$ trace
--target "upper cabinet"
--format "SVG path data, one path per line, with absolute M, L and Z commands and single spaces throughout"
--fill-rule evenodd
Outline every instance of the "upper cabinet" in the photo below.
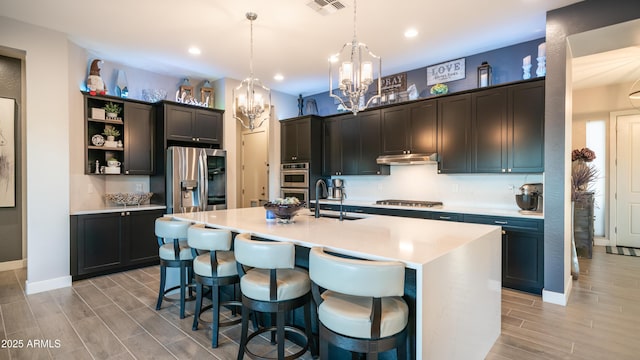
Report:
M 439 154 L 439 173 L 540 173 L 544 171 L 544 80 L 537 79 L 531 81 L 510 85 L 480 90 L 465 94 L 444 97 L 438 100 Z
M 335 116 L 325 119 L 324 124 L 324 152 L 323 175 L 327 176 L 340 175 L 389 175 L 389 166 L 377 164 L 376 159 L 381 151 L 381 110 L 359 112 L 356 117 L 351 113 Z
M 437 151 L 437 102 L 434 100 L 426 100 L 393 107 L 385 108 L 381 110 L 382 145 L 381 154 L 387 155 L 410 154 L 430 154 Z
M 312 136 L 311 129 L 311 124 L 313 117 L 305 117 L 292 120 L 289 120 L 281 122 L 281 163 L 308 162 L 311 160 L 311 140 Z M 320 122 L 319 118 L 317 121 Z
M 471 145 L 470 141 L 471 137 L 471 94 L 463 94 L 445 97 L 438 99 L 438 154 L 439 158 L 438 169 L 438 173 L 466 173 L 471 171 Z
M 222 117 L 223 111 L 181 104 L 175 104 L 164 101 L 161 103 L 159 113 L 161 122 L 164 127 L 164 137 L 168 145 L 199 146 L 210 146 L 218 148 L 222 147 L 222 138 L 223 128 Z
M 107 96 L 92 96 L 84 93 L 86 147 L 85 152 L 85 174 L 103 174 L 148 175 L 154 172 L 153 152 L 154 132 L 154 112 L 152 106 L 146 103 Z M 118 106 L 119 110 L 115 117 L 107 115 L 104 109 L 107 104 L 113 104 Z M 106 127 L 117 134 L 113 141 L 109 141 L 105 132 Z M 108 160 L 119 162 L 120 166 L 106 168 Z

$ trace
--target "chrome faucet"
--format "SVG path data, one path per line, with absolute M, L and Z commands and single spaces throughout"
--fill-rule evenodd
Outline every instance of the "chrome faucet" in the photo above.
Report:
M 315 188 L 315 201 L 316 199 L 315 206 L 315 218 L 319 218 L 320 216 L 320 204 L 319 202 L 320 198 L 320 194 L 319 191 L 321 186 L 323 190 L 323 194 L 326 194 L 328 191 L 326 183 L 323 179 L 319 179 L 316 181 Z

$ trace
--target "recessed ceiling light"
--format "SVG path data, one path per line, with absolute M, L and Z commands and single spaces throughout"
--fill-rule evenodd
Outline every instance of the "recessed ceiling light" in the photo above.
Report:
M 189 53 L 193 55 L 199 55 L 201 54 L 201 50 L 199 48 L 195 47 L 190 47 L 188 50 Z
M 275 80 L 277 81 L 281 81 L 285 78 L 284 77 L 282 74 L 275 74 L 274 77 Z
M 418 34 L 418 30 L 414 28 L 410 28 L 405 31 L 404 36 L 407 38 L 412 38 L 417 36 Z

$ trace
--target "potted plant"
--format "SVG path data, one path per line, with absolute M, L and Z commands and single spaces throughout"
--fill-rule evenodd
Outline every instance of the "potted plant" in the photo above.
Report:
M 104 108 L 107 118 L 112 119 L 116 119 L 121 110 L 119 105 L 111 102 L 110 102 L 104 106 Z
M 110 141 L 114 141 L 115 139 L 115 137 L 120 136 L 120 131 L 111 125 L 106 125 L 103 132 L 103 135 L 107 136 L 107 140 Z

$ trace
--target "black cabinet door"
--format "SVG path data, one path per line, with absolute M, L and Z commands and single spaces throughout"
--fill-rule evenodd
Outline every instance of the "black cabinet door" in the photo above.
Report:
M 438 164 L 438 173 L 469 173 L 471 168 L 470 153 L 471 146 L 470 141 L 471 117 L 471 94 L 464 94 L 455 96 L 446 97 L 438 100 L 438 151 L 440 160 Z
M 153 148 L 154 134 L 154 117 L 152 105 L 133 103 L 128 102 L 124 104 L 124 115 L 127 120 L 124 124 L 124 154 L 125 158 L 123 164 L 124 174 L 131 175 L 148 175 L 153 174 L 154 170 Z
M 311 131 L 311 118 L 306 118 L 289 121 L 281 122 L 281 163 L 304 162 L 309 162 L 311 159 L 311 141 L 310 137 Z
M 222 114 L 213 111 L 205 110 L 196 110 L 195 113 L 193 129 L 193 135 L 196 139 L 196 141 L 201 142 L 215 144 L 222 144 Z
M 523 173 L 539 173 L 544 171 L 544 85 L 544 81 L 529 82 L 509 87 L 509 116 L 510 120 L 508 132 L 509 140 L 509 161 L 508 168 L 510 172 Z
M 411 104 L 408 108 L 409 117 L 408 118 L 408 149 L 411 153 L 430 154 L 437 152 L 437 101 L 433 100 L 429 100 Z
M 340 175 L 358 175 L 358 163 L 360 156 L 360 115 L 354 117 L 351 113 L 340 117 L 340 133 L 341 137 L 340 141 L 341 145 L 341 160 L 342 166 L 340 171 Z
M 473 134 L 473 172 L 486 173 L 496 173 L 507 172 L 507 90 L 504 88 L 498 88 L 484 91 L 474 94 L 472 98 L 472 108 L 473 128 L 471 133 Z
M 324 120 L 324 137 L 323 160 L 323 175 L 328 176 L 339 175 L 342 169 L 341 140 L 341 130 L 340 126 L 341 122 L 340 118 L 336 117 Z
M 164 210 L 150 210 L 148 211 L 138 211 L 128 212 L 126 218 L 126 225 L 124 228 L 128 246 L 127 251 L 127 259 L 129 265 L 153 262 L 159 260 L 158 251 L 158 246 L 157 239 L 155 235 L 155 220 L 159 217 L 163 216 Z
M 195 114 L 193 109 L 179 106 L 169 105 L 165 105 L 166 138 L 170 140 L 181 141 L 195 141 L 192 128 Z
M 409 116 L 409 109 L 408 105 L 401 105 L 382 109 L 381 112 L 382 142 L 382 154 L 390 155 L 399 154 L 404 154 L 409 148 L 407 141 L 407 135 L 409 132 L 409 124 L 407 120 Z
M 503 286 L 532 293 L 541 294 L 544 283 L 543 258 L 543 235 L 535 232 L 528 232 L 505 230 L 502 239 L 502 278 Z
M 75 239 L 76 250 L 71 252 L 77 254 L 76 259 L 72 259 L 72 263 L 76 262 L 77 268 L 72 270 L 72 275 L 82 275 L 116 269 L 127 263 L 123 255 L 124 245 L 124 239 L 122 235 L 122 221 L 123 215 L 119 212 L 116 213 L 96 214 L 76 216 L 72 224 L 76 224 L 74 236 L 71 237 Z
M 377 164 L 376 160 L 381 152 L 381 117 L 379 111 L 373 111 L 358 114 L 359 123 L 360 151 L 358 161 L 358 175 L 376 175 L 381 174 L 381 166 Z

